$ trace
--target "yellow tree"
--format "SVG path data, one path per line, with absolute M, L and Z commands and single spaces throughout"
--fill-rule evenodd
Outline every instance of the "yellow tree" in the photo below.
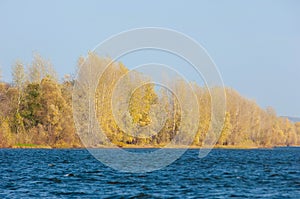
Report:
M 229 137 L 231 133 L 232 129 L 232 126 L 230 120 L 230 114 L 231 113 L 227 112 L 226 113 L 225 119 L 222 131 L 219 139 L 218 142 L 219 145 L 228 145 L 229 143 Z
M 58 144 L 62 144 L 63 136 L 62 138 L 63 130 L 63 125 L 62 127 L 63 122 L 66 118 L 68 113 L 65 113 L 66 102 L 62 96 L 61 90 L 59 85 L 50 78 L 47 77 L 42 80 L 41 85 L 41 108 L 39 113 L 39 118 L 48 134 L 47 137 L 51 146 L 54 146 Z
M 295 123 L 295 128 L 297 136 L 297 145 L 300 145 L 300 122 L 296 122 L 298 123 Z

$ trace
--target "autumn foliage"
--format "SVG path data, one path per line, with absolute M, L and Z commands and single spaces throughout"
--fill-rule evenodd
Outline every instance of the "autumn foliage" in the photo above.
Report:
M 41 147 L 64 148 L 83 147 L 76 132 L 73 118 L 72 105 L 72 90 L 76 80 L 68 76 L 63 81 L 59 81 L 51 63 L 43 59 L 39 55 L 35 55 L 32 63 L 26 67 L 19 61 L 12 68 L 13 80 L 12 84 L 0 82 L 0 147 Z M 110 141 L 119 146 L 147 146 L 160 147 L 165 145 L 174 139 L 181 124 L 181 111 L 178 99 L 170 92 L 164 88 L 157 89 L 154 85 L 148 84 L 136 90 L 131 97 L 128 113 L 131 117 L 123 118 L 131 130 L 137 125 L 146 127 L 151 123 L 158 123 L 165 117 L 164 127 L 157 132 L 152 132 L 152 136 L 145 138 L 139 138 L 125 132 L 118 126 L 113 114 L 111 100 L 116 82 L 129 70 L 121 63 L 114 63 L 109 66 L 100 80 L 96 92 L 95 107 L 98 121 L 101 128 L 106 134 Z M 240 96 L 234 89 L 226 88 L 227 103 L 224 126 L 221 135 L 218 139 L 217 145 L 221 147 L 263 147 L 300 145 L 300 123 L 292 123 L 287 119 L 278 117 L 272 108 L 262 109 L 253 101 Z M 207 89 L 196 84 L 192 83 L 199 105 L 199 127 L 193 143 L 194 146 L 202 146 L 208 131 L 211 119 L 211 106 L 210 95 Z M 92 64 L 100 65 L 107 60 L 90 53 L 86 59 L 92 60 Z M 186 85 L 180 81 L 174 80 L 174 88 L 184 93 Z M 128 86 L 134 86 L 136 81 L 140 78 L 145 78 L 142 74 L 136 73 L 134 77 L 129 81 Z M 158 110 L 162 106 L 165 111 L 162 115 L 158 112 L 153 116 L 150 110 Z M 99 142 L 90 147 L 96 147 L 106 144 Z M 84 61 L 81 57 L 79 63 L 80 67 Z M 188 126 L 185 131 L 188 135 Z M 184 136 L 179 139 L 184 140 Z

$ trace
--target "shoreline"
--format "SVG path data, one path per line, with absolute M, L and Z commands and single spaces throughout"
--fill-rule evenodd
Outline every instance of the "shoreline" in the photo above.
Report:
M 54 147 L 42 145 L 43 146 L 20 146 L 4 147 L 0 147 L 0 149 L 46 149 L 50 150 L 63 149 L 119 149 L 117 148 L 124 149 L 159 149 L 163 148 L 168 149 L 199 149 L 197 150 L 204 149 L 210 149 L 208 148 L 203 148 L 200 146 L 190 146 L 188 147 L 180 145 L 176 146 L 169 147 L 159 146 L 141 146 L 137 145 L 133 146 L 121 146 L 123 147 L 117 146 L 108 146 L 88 147 Z M 216 145 L 211 149 L 240 150 L 247 150 L 262 149 L 266 149 L 287 148 L 300 148 L 300 145 L 290 146 L 264 146 L 266 147 L 260 146 L 220 146 Z

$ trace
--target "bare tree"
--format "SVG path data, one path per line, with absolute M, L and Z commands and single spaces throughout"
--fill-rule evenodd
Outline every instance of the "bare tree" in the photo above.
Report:
M 47 77 L 57 82 L 58 79 L 57 74 L 54 69 L 50 61 L 44 59 L 38 54 L 34 54 L 34 58 L 32 64 L 28 67 L 29 73 L 29 78 L 30 82 L 35 83 L 40 83 L 43 78 Z
M 25 71 L 25 68 L 22 62 L 19 61 L 18 60 L 12 68 L 12 74 L 13 82 L 14 86 L 15 86 L 20 90 L 22 90 L 23 89 L 27 79 Z

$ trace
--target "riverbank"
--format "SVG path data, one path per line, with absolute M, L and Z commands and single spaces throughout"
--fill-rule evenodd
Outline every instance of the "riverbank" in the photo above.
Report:
M 77 147 L 69 146 L 57 147 L 53 147 L 45 145 L 24 144 L 19 144 L 9 147 L 5 147 L 3 148 L 10 149 L 83 149 L 87 148 L 94 149 L 113 149 L 117 148 L 130 149 L 158 149 L 162 148 L 171 149 L 186 149 L 187 147 L 182 145 L 165 146 L 159 145 L 151 146 L 153 145 L 140 146 L 142 145 L 134 145 L 114 146 L 109 146 L 101 145 L 94 147 Z M 257 149 L 271 149 L 276 148 L 295 147 L 300 147 L 296 145 L 292 146 L 241 146 L 236 146 L 232 145 L 228 146 L 216 145 L 212 148 L 217 149 L 235 149 L 239 150 L 244 149 L 244 150 Z M 205 149 L 205 147 L 197 146 L 193 146 L 193 145 L 188 147 L 190 149 Z

